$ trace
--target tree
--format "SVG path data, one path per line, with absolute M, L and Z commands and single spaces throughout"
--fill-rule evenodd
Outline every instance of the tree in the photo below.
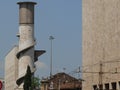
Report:
M 40 84 L 40 79 L 37 77 L 32 76 L 35 74 L 31 73 L 30 66 L 28 66 L 27 69 L 25 76 L 22 77 L 18 80 L 16 82 L 18 86 L 22 84 L 20 83 L 24 83 L 23 87 L 24 89 L 25 90 L 32 90 L 38 88 L 39 88 Z
M 31 87 L 35 89 L 38 88 L 40 88 L 40 79 L 37 77 L 32 77 L 32 80 Z
M 26 75 L 25 73 L 24 80 L 24 85 L 23 86 L 24 90 L 30 90 L 31 86 L 31 78 L 32 74 L 30 68 L 30 66 L 28 64 Z

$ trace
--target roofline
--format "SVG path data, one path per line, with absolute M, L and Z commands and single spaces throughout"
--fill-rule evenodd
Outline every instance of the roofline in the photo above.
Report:
M 18 47 L 18 45 L 13 45 L 13 47 L 6 53 L 5 57 L 16 47 Z
M 19 2 L 16 4 L 34 4 L 34 5 L 38 3 L 30 1 L 26 1 L 24 2 Z

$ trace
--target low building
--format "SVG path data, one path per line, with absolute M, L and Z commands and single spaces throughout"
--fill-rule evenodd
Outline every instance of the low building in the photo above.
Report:
M 80 79 L 81 80 L 74 78 L 76 77 L 73 77 L 63 72 L 59 73 L 58 73 L 54 75 L 49 79 L 50 78 L 42 79 L 41 84 L 41 90 L 81 90 L 82 86 L 82 80 Z

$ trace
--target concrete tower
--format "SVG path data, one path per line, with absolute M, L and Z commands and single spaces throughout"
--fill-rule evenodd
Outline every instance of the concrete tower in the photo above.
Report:
M 98 87 L 101 90 L 105 89 L 106 90 L 119 90 L 120 88 L 120 77 L 119 79 L 120 73 L 119 75 L 120 69 L 120 0 L 82 0 L 82 21 L 83 25 L 82 36 L 83 41 L 82 44 L 82 54 L 83 60 L 82 58 L 83 66 L 83 71 L 82 69 L 83 75 L 83 80 L 84 78 L 83 85 L 83 90 L 97 90 Z
M 19 6 L 19 32 L 17 36 L 19 37 L 19 49 L 17 55 L 16 55 L 19 61 L 18 76 L 18 81 L 17 79 L 18 83 L 20 81 L 21 83 L 21 79 L 25 76 L 27 70 L 27 66 L 30 66 L 31 72 L 34 73 L 36 69 L 34 62 L 36 62 L 37 61 L 39 56 L 45 52 L 44 50 L 35 50 L 34 48 L 36 41 L 35 43 L 34 32 L 34 5 L 37 3 L 33 2 L 18 2 Z M 23 82 L 20 87 L 21 89 L 23 86 Z
M 5 90 L 23 90 L 23 83 L 24 77 L 26 73 L 27 69 L 28 64 L 29 65 L 32 73 L 34 74 L 34 73 L 36 69 L 34 62 L 35 62 L 39 59 L 37 58 L 44 53 L 45 53 L 45 50 L 35 50 L 34 46 L 35 46 L 36 41 L 34 37 L 34 7 L 36 3 L 34 2 L 20 2 L 16 3 L 19 4 L 19 34 L 18 32 L 17 36 L 19 39 L 19 44 L 14 46 L 15 47 L 11 50 L 10 51 L 6 56 L 5 61 Z M 17 81 L 17 86 L 16 84 Z
M 17 58 L 19 58 L 19 78 L 23 77 L 25 75 L 27 68 L 28 64 L 30 66 L 31 70 L 31 72 L 34 72 L 35 71 L 34 58 L 34 47 L 35 43 L 34 34 L 34 5 L 37 3 L 33 2 L 20 2 L 18 3 L 20 8 L 18 9 L 20 9 L 19 12 L 19 35 L 18 33 L 19 39 L 19 50 L 17 54 Z

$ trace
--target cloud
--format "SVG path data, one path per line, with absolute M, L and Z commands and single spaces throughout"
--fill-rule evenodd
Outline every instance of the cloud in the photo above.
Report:
M 47 68 L 47 65 L 45 63 L 38 61 L 36 62 L 35 63 L 35 64 L 38 70 L 39 69 L 43 69 Z

